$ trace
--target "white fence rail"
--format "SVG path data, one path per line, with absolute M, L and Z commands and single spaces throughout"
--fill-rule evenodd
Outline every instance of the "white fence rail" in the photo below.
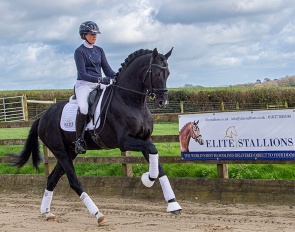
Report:
M 25 121 L 26 117 L 25 116 L 25 111 L 24 96 L 16 96 L 14 97 L 10 97 L 0 98 L 0 122 L 4 122 L 21 121 Z

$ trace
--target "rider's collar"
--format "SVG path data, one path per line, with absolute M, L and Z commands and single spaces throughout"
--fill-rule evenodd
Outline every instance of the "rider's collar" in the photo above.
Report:
M 93 48 L 93 45 L 89 45 L 86 41 L 82 44 L 86 47 L 89 48 Z

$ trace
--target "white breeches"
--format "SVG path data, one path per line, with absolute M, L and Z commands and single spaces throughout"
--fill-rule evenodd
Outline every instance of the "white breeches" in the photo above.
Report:
M 88 112 L 88 99 L 90 92 L 96 88 L 99 84 L 98 83 L 94 83 L 81 80 L 77 80 L 75 86 L 75 92 L 77 100 L 78 105 L 82 114 L 87 114 Z

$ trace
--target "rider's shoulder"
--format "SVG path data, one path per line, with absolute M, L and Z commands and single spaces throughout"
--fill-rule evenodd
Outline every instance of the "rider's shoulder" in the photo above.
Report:
M 103 48 L 99 46 L 95 45 L 93 45 L 93 48 L 102 52 L 103 52 Z
M 80 52 L 85 50 L 85 46 L 83 44 L 81 45 L 75 49 L 75 52 Z

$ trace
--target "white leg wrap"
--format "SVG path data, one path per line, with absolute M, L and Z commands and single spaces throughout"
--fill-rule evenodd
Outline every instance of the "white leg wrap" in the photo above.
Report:
M 158 154 L 149 154 L 149 175 L 151 178 L 155 178 L 155 179 L 157 178 L 159 174 L 158 161 L 159 157 Z
M 88 195 L 87 193 L 83 192 L 80 197 L 80 198 L 83 202 L 87 208 L 90 214 L 92 215 L 96 215 L 97 212 L 99 212 L 99 210 L 97 206 L 96 206 L 92 200 Z
M 171 212 L 178 211 L 182 210 L 181 206 L 176 202 L 170 202 L 172 203 L 168 203 L 167 212 Z
M 42 201 L 40 209 L 40 212 L 43 214 L 50 212 L 50 208 L 53 195 L 53 191 L 49 191 L 45 189 L 45 190 Z
M 142 183 L 147 187 L 152 187 L 152 185 L 153 185 L 155 181 L 151 181 L 149 178 L 149 172 L 146 172 L 145 174 L 144 172 L 141 178 Z
M 169 181 L 166 175 L 159 178 L 160 183 L 164 196 L 164 197 L 167 202 L 170 200 L 175 198 L 175 195 L 173 191 Z

